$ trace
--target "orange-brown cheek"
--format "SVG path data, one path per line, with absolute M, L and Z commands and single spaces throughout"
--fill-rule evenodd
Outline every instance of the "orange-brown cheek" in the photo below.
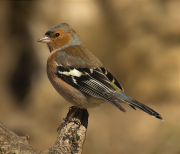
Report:
M 66 45 L 70 42 L 72 38 L 71 38 L 70 34 L 65 33 L 61 36 L 63 37 L 60 37 L 58 41 L 61 45 L 61 46 L 65 46 Z
M 51 51 L 54 50 L 58 49 L 66 45 L 71 41 L 71 37 L 70 34 L 68 34 L 64 33 L 63 35 L 63 32 L 59 38 L 55 38 L 52 43 L 49 43 L 49 47 Z

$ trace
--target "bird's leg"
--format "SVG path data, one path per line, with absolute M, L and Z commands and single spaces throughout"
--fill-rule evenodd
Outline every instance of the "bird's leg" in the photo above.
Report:
M 77 118 L 76 119 L 82 116 L 83 117 L 82 115 L 84 114 L 84 110 L 87 110 L 85 109 L 81 109 L 75 106 L 73 106 L 69 108 L 69 111 L 66 117 L 65 119 L 64 117 L 64 122 L 61 124 L 57 130 L 59 132 L 61 129 L 63 127 L 68 123 L 73 121 L 74 122 L 78 123 L 78 121 L 73 119 Z

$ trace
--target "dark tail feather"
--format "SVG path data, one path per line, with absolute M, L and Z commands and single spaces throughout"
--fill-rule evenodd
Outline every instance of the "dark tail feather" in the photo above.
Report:
M 131 101 L 123 100 L 124 101 L 128 103 L 131 107 L 133 106 L 138 108 L 142 110 L 150 115 L 155 117 L 161 120 L 163 120 L 163 119 L 160 114 L 155 111 L 147 106 L 137 101 L 132 99 Z
M 114 101 L 110 101 L 112 102 L 108 101 L 109 103 L 117 108 L 123 112 L 127 112 L 126 111 L 115 99 Z
M 127 95 L 123 92 L 120 92 L 120 94 L 115 94 L 116 96 L 114 97 L 116 97 L 123 101 L 127 103 L 134 109 L 136 108 L 134 107 L 136 107 L 149 114 L 150 115 L 155 117 L 161 120 L 163 120 L 163 119 L 160 114 L 155 111 L 147 106 L 133 99 Z
M 129 103 L 130 107 L 131 107 L 135 110 L 137 109 L 132 105 L 130 104 Z

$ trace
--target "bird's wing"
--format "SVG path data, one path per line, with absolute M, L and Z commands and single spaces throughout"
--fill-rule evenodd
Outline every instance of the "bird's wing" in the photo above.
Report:
M 159 119 L 163 120 L 163 119 L 160 114 L 159 114 L 150 108 L 143 104 L 135 100 L 127 95 L 123 92 L 123 89 L 117 81 L 110 72 L 109 72 L 103 68 L 65 68 L 62 66 L 57 66 L 57 70 L 56 75 L 63 80 L 69 84 L 82 92 L 86 93 L 92 96 L 103 99 L 104 100 L 113 105 L 125 113 L 125 109 L 118 103 L 118 99 L 119 100 L 123 101 L 129 104 L 133 109 L 138 108 L 151 115 Z
M 56 75 L 63 80 L 75 88 L 83 92 L 95 97 L 100 98 L 108 102 L 116 107 L 121 110 L 125 112 L 125 109 L 118 103 L 116 98 L 114 96 L 115 91 L 116 93 L 117 88 L 112 85 L 110 80 L 109 79 L 104 73 L 101 68 L 65 68 L 62 66 L 57 66 L 57 70 Z M 122 89 L 120 85 L 118 83 L 117 87 L 120 89 Z M 114 84 L 116 83 L 114 82 L 113 82 Z
M 105 76 L 106 76 L 113 86 L 114 88 L 115 86 L 116 90 L 124 91 L 123 87 L 122 87 L 112 74 L 107 70 L 104 68 L 102 67 L 100 68 Z

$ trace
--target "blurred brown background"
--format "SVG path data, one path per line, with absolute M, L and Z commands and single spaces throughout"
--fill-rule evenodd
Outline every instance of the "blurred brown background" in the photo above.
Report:
M 117 153 L 130 154 L 180 154 L 179 141 L 179 52 L 180 47 L 179 14 L 179 1 L 102 1 L 23 1 L 1 1 L 1 36 L 1 43 L 1 120 L 4 124 L 19 135 L 29 134 L 30 138 L 30 142 L 33 147 L 40 150 L 45 150 L 53 145 L 57 136 L 57 129 L 68 111 L 71 104 L 65 101 L 54 89 L 50 83 L 46 75 L 46 61 L 49 54 L 49 50 L 45 44 L 37 43 L 37 39 L 43 36 L 48 29 L 57 24 L 67 22 L 78 33 L 80 38 L 87 48 L 99 58 L 107 69 L 117 78 L 124 88 L 126 93 L 132 97 L 149 106 L 161 114 L 165 121 L 161 121 L 150 116 L 139 110 L 135 110 L 123 103 L 127 113 L 123 113 L 109 104 L 105 104 L 98 108 L 89 109 L 89 124 L 84 149 L 84 153 L 103 154 Z

